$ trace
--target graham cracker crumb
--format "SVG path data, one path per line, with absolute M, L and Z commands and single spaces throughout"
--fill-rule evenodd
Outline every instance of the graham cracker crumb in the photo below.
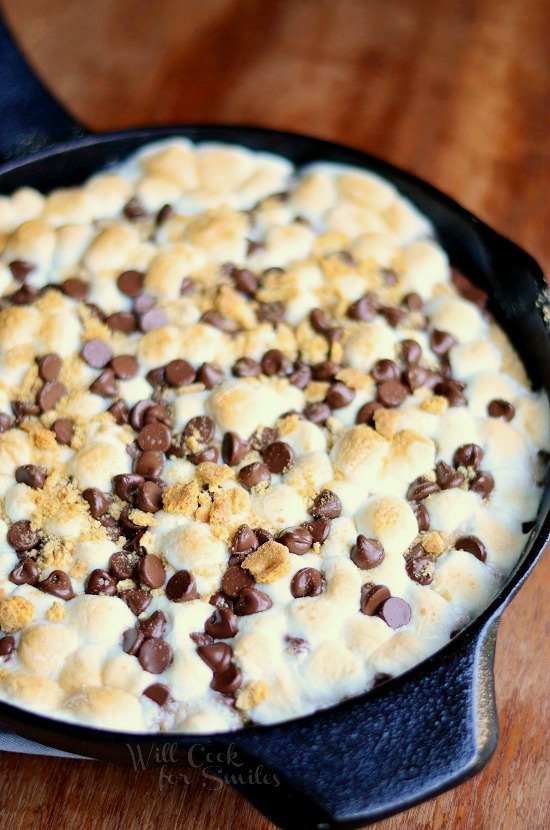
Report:
M 257 681 L 250 681 L 239 690 L 236 700 L 236 707 L 242 710 L 246 710 L 254 708 L 264 701 L 268 696 L 268 684 L 263 680 Z
M 53 623 L 62 622 L 65 617 L 66 613 L 64 606 L 58 602 L 54 602 L 52 606 L 48 610 L 45 615 L 48 620 Z
M 445 549 L 445 542 L 443 537 L 439 532 L 433 531 L 425 535 L 422 540 L 422 545 L 427 552 L 437 556 L 443 553 Z
M 152 513 L 147 513 L 137 509 L 135 509 L 129 512 L 129 519 L 135 524 L 141 527 L 145 527 L 154 526 L 157 524 L 157 521 Z
M 336 379 L 344 383 L 349 387 L 355 389 L 361 389 L 366 388 L 372 383 L 370 376 L 364 373 L 360 370 L 352 367 L 341 369 L 336 375 Z
M 190 516 L 197 510 L 199 499 L 200 490 L 198 482 L 194 479 L 184 484 L 177 484 L 166 488 L 163 493 L 163 506 L 166 511 L 173 513 Z
M 427 412 L 438 415 L 443 415 L 447 410 L 448 406 L 448 402 L 446 398 L 442 396 L 433 396 L 422 402 L 421 409 Z
M 290 554 L 286 546 L 274 541 L 268 541 L 247 556 L 241 567 L 248 570 L 258 582 L 269 584 L 275 581 L 289 573 L 291 567 Z
M 20 630 L 33 621 L 36 613 L 35 607 L 31 601 L 25 597 L 12 595 L 0 601 L 0 627 L 5 634 L 12 634 Z
M 376 431 L 381 435 L 389 440 L 393 438 L 396 433 L 399 420 L 399 413 L 394 410 L 383 409 L 379 409 L 374 412 L 374 420 Z
M 200 481 L 205 484 L 217 486 L 226 481 L 235 478 L 235 473 L 233 469 L 227 465 L 223 464 L 219 465 L 214 462 L 202 462 L 197 467 L 197 475 Z

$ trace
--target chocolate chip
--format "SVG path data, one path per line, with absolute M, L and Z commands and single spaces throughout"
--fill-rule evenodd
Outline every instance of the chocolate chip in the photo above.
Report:
M 313 537 L 311 532 L 307 527 L 297 526 L 284 530 L 280 535 L 278 541 L 282 544 L 286 546 L 291 553 L 299 555 L 303 555 L 309 551 L 313 544 Z
M 192 574 L 186 570 L 180 570 L 173 575 L 168 581 L 166 588 L 166 595 L 169 600 L 176 603 L 184 602 L 198 598 L 195 580 Z
M 379 307 L 374 295 L 371 293 L 364 296 L 350 305 L 347 312 L 347 316 L 351 319 L 365 322 L 373 320 L 376 315 L 377 309 Z
M 325 398 L 325 401 L 332 410 L 344 408 L 348 406 L 353 400 L 356 394 L 355 390 L 338 381 L 330 386 Z
M 93 368 L 103 368 L 109 364 L 113 356 L 111 348 L 107 342 L 97 338 L 86 341 L 80 353 L 86 363 Z
M 427 585 L 433 583 L 434 573 L 433 564 L 427 555 L 425 550 L 420 543 L 414 548 L 410 557 L 407 561 L 405 566 L 406 572 L 411 580 L 421 585 Z
M 277 431 L 270 427 L 261 427 L 254 432 L 250 439 L 251 446 L 257 451 L 262 452 L 271 444 L 277 441 L 279 437 Z
M 0 638 L 0 658 L 5 658 L 10 656 L 15 650 L 15 641 L 14 636 L 8 635 Z
M 316 497 L 309 513 L 316 518 L 321 518 L 332 519 L 341 516 L 342 506 L 339 497 L 333 492 L 327 489 L 323 489 Z
M 455 549 L 465 551 L 473 555 L 477 559 L 483 563 L 486 563 L 487 553 L 486 548 L 479 538 L 473 535 L 459 538 L 455 544 Z
M 204 385 L 208 389 L 214 388 L 217 385 L 223 380 L 224 376 L 223 372 L 217 367 L 210 363 L 206 362 L 202 364 L 198 370 L 196 380 Z
M 229 639 L 235 636 L 238 630 L 238 623 L 237 618 L 231 609 L 218 606 L 210 618 L 206 621 L 205 628 L 206 633 L 215 639 Z
M 143 633 L 136 628 L 128 629 L 123 632 L 122 639 L 122 647 L 123 651 L 131 656 L 136 656 L 138 653 L 145 640 Z
M 483 471 L 479 471 L 474 479 L 470 484 L 470 490 L 479 494 L 483 498 L 487 498 L 494 489 L 494 480 L 490 473 Z
M 333 379 L 340 369 L 339 364 L 332 360 L 326 360 L 312 366 L 311 369 L 312 376 L 315 380 L 322 381 L 329 381 Z
M 139 475 L 145 478 L 156 479 L 160 477 L 163 467 L 163 454 L 159 451 L 150 450 L 142 453 L 136 461 L 134 467 L 134 472 Z
M 23 283 L 27 279 L 28 275 L 34 271 L 36 267 L 33 263 L 21 260 L 15 260 L 8 264 L 13 278 Z
M 403 299 L 404 306 L 405 304 L 409 310 L 417 311 L 423 308 L 423 302 L 422 298 L 419 294 L 415 292 L 411 292 L 406 295 Z
M 154 388 L 158 389 L 165 384 L 165 374 L 164 367 L 158 367 L 147 371 L 146 378 L 147 382 L 151 384 Z
M 291 581 L 290 588 L 293 597 L 297 598 L 317 596 L 322 593 L 323 586 L 321 573 L 316 569 L 308 567 L 300 570 L 294 575 Z
M 38 583 L 37 587 L 44 592 L 66 601 L 74 598 L 74 593 L 71 581 L 67 573 L 61 570 L 53 570 L 47 578 Z
M 55 353 L 50 353 L 41 358 L 38 362 L 38 372 L 41 379 L 46 382 L 57 380 L 62 364 L 60 356 Z
M 405 310 L 396 307 L 388 306 L 384 306 L 380 308 L 380 311 L 385 318 L 388 323 L 392 328 L 396 328 L 403 320 L 405 318 L 406 314 Z
M 494 399 L 488 404 L 487 411 L 489 416 L 495 418 L 501 418 L 507 422 L 511 421 L 515 415 L 515 407 L 509 402 L 502 399 Z
M 357 413 L 356 418 L 356 424 L 366 424 L 370 426 L 374 425 L 374 414 L 378 409 L 382 409 L 383 407 L 381 403 L 377 401 L 371 401 L 362 406 Z
M 164 326 L 168 323 L 168 319 L 165 313 L 159 307 L 154 307 L 139 316 L 139 326 L 142 332 L 146 333 Z
M 119 392 L 118 385 L 115 373 L 112 369 L 109 368 L 104 370 L 90 386 L 90 391 L 95 394 L 105 397 L 113 397 L 117 396 Z
M 59 381 L 50 381 L 45 383 L 39 391 L 37 397 L 37 402 L 43 412 L 54 409 L 60 400 L 67 395 L 67 389 L 64 384 Z
M 428 384 L 430 376 L 429 372 L 421 366 L 414 364 L 407 366 L 403 373 L 403 379 L 411 391 L 411 392 L 416 389 Z
M 143 451 L 153 450 L 161 452 L 166 452 L 171 444 L 171 434 L 169 429 L 163 424 L 159 422 L 153 422 L 144 426 L 140 431 L 137 438 L 137 443 Z
M 274 536 L 269 531 L 263 528 L 254 528 L 254 533 L 257 539 L 260 546 L 265 543 L 269 541 L 274 541 Z
M 263 459 L 270 471 L 275 474 L 280 474 L 287 471 L 293 466 L 295 458 L 294 452 L 291 446 L 285 442 L 281 441 L 275 441 L 267 446 L 262 452 Z
M 283 303 L 279 302 L 270 302 L 268 303 L 259 303 L 256 313 L 257 319 L 261 322 L 268 322 L 274 325 L 276 325 L 284 320 L 285 314 L 285 307 Z
M 302 526 L 308 529 L 312 536 L 313 541 L 322 544 L 328 537 L 330 533 L 331 523 L 329 519 L 321 518 L 312 521 L 304 522 Z
M 144 399 L 135 404 L 133 408 L 131 409 L 129 418 L 131 426 L 138 431 L 144 426 L 146 413 L 154 404 L 152 400 L 148 399 Z
M 135 315 L 130 312 L 117 312 L 108 316 L 105 321 L 106 325 L 113 331 L 122 333 L 128 335 L 134 333 L 137 325 Z
M 164 567 L 161 560 L 155 554 L 147 554 L 139 561 L 139 576 L 142 583 L 153 589 L 161 588 L 164 584 L 166 575 Z
M 246 616 L 263 612 L 272 607 L 272 601 L 268 595 L 261 591 L 255 588 L 245 588 L 241 593 L 235 605 L 235 614 L 242 616 Z
M 5 432 L 12 428 L 14 421 L 10 416 L 5 413 L 0 412 L 0 434 Z
M 150 295 L 143 292 L 134 298 L 132 303 L 133 309 L 135 315 L 139 315 L 144 313 L 149 310 L 154 306 L 156 301 L 154 297 Z
M 202 444 L 207 444 L 211 442 L 215 434 L 215 425 L 212 419 L 207 416 L 198 416 L 191 419 L 187 423 L 184 432 L 186 439 L 195 436 Z
M 40 414 L 40 408 L 37 404 L 16 400 L 12 402 L 12 408 L 15 418 L 15 422 L 18 427 L 21 424 L 25 418 Z
M 200 322 L 225 331 L 226 323 L 225 319 L 222 314 L 214 309 L 210 309 L 205 312 L 201 315 Z
M 478 469 L 484 456 L 483 448 L 475 444 L 465 444 L 458 447 L 454 454 L 453 461 L 455 467 L 463 466 Z
M 113 488 L 116 495 L 124 501 L 130 501 L 144 481 L 143 476 L 133 473 L 126 474 L 120 474 L 113 477 Z
M 117 281 L 117 285 L 120 292 L 129 297 L 135 297 L 143 290 L 144 284 L 144 273 L 134 270 L 127 270 L 119 275 Z
M 170 429 L 173 427 L 173 421 L 166 405 L 162 403 L 158 403 L 146 409 L 144 415 L 144 423 L 147 424 L 155 422 L 159 422 L 162 423 Z
M 112 416 L 117 424 L 121 425 L 128 423 L 128 408 L 127 403 L 123 400 L 118 400 L 110 406 L 107 410 Z
M 143 695 L 151 700 L 160 707 L 163 707 L 173 702 L 173 698 L 169 688 L 163 684 L 157 683 L 151 685 L 144 690 Z
M 229 667 L 225 671 L 215 673 L 213 677 L 210 685 L 213 690 L 225 694 L 232 694 L 239 689 L 242 684 L 242 675 L 241 671 L 235 663 L 231 663 Z
M 407 339 L 401 342 L 401 355 L 403 360 L 408 364 L 417 364 L 422 356 L 422 350 L 417 341 L 411 339 Z
M 156 224 L 161 225 L 170 218 L 175 215 L 175 211 L 172 205 L 166 203 L 158 212 L 156 216 Z M 163 705 L 162 703 L 158 705 Z
M 437 482 L 442 490 L 452 489 L 458 487 L 464 483 L 465 479 L 464 475 L 458 471 L 454 469 L 449 465 L 442 461 L 438 461 L 436 465 L 436 474 Z
M 404 599 L 397 597 L 391 597 L 383 601 L 378 611 L 380 617 L 391 629 L 397 629 L 408 624 L 411 618 L 411 609 L 409 605 Z
M 255 377 L 261 374 L 262 369 L 259 363 L 251 358 L 244 357 L 237 360 L 233 367 L 233 374 L 238 377 Z
M 244 524 L 237 529 L 230 550 L 231 554 L 239 553 L 240 554 L 247 554 L 257 549 L 259 545 L 256 535 L 248 525 Z
M 311 402 L 306 405 L 303 412 L 306 418 L 313 423 L 317 425 L 323 425 L 326 423 L 327 419 L 331 417 L 332 411 L 326 403 L 320 402 Z
M 447 355 L 449 351 L 456 343 L 455 339 L 449 332 L 434 329 L 430 336 L 430 346 L 432 350 L 436 355 L 441 356 Z
M 232 599 L 236 599 L 245 588 L 251 588 L 254 584 L 254 579 L 248 571 L 238 566 L 230 566 L 224 574 L 222 578 L 221 586 L 224 593 Z
M 208 645 L 213 643 L 213 639 L 207 634 L 203 632 L 194 632 L 189 635 L 192 641 L 198 646 L 204 645 Z
M 232 647 L 225 643 L 221 642 L 200 646 L 196 649 L 198 654 L 213 672 L 223 672 L 228 668 L 231 662 L 233 654 Z
M 362 613 L 368 616 L 374 616 L 383 602 L 390 598 L 391 594 L 388 588 L 384 585 L 374 585 L 367 583 L 361 587 L 361 597 L 360 606 Z
M 380 565 L 384 558 L 385 554 L 384 548 L 377 540 L 365 537 L 361 534 L 357 536 L 356 543 L 351 553 L 351 559 L 358 568 L 362 570 L 369 570 Z
M 129 589 L 121 592 L 119 596 L 128 606 L 132 612 L 137 617 L 147 609 L 153 599 L 150 594 L 142 590 L 134 589 Z
M 423 503 L 419 501 L 412 503 L 411 507 L 416 516 L 418 527 L 419 532 L 424 532 L 429 530 L 431 521 L 429 513 L 427 509 Z
M 150 481 L 146 481 L 139 488 L 136 498 L 136 507 L 140 510 L 147 513 L 155 513 L 162 509 L 162 489 L 156 482 Z
M 412 482 L 407 491 L 407 499 L 410 501 L 419 501 L 424 499 L 435 492 L 439 492 L 441 488 L 437 482 L 427 480 L 423 477 L 419 477 Z
M 146 216 L 146 212 L 145 209 L 141 203 L 136 197 L 132 197 L 126 204 L 123 209 L 123 213 L 126 218 L 133 222 L 138 220 Z
M 290 360 L 285 356 L 283 352 L 277 349 L 270 349 L 263 355 L 261 362 L 261 366 L 264 373 L 269 376 L 282 375 L 287 374 L 291 365 Z
M 237 290 L 250 296 L 253 296 L 256 292 L 258 288 L 258 282 L 256 276 L 249 270 L 244 268 L 242 269 L 234 268 L 231 273 L 231 277 Z
M 98 519 L 109 511 L 109 499 L 102 491 L 97 488 L 88 488 L 83 491 L 82 495 L 84 499 L 88 504 L 92 518 Z
M 392 381 L 398 381 L 400 377 L 400 371 L 397 365 L 394 361 L 387 359 L 381 359 L 373 366 L 371 374 L 374 380 L 379 384 Z
M 95 595 L 115 596 L 117 592 L 115 579 L 102 569 L 96 569 L 91 572 L 86 585 L 85 593 Z
M 397 407 L 404 402 L 408 394 L 408 390 L 406 386 L 399 382 L 393 381 L 382 382 L 378 387 L 378 398 L 384 407 L 391 408 Z
M 43 488 L 47 475 L 46 470 L 42 467 L 35 465 L 29 464 L 18 467 L 15 472 L 15 478 L 18 483 L 22 483 L 36 490 Z
M 60 284 L 62 293 L 71 298 L 80 301 L 85 300 L 89 292 L 89 287 L 87 283 L 77 278 L 69 278 Z
M 240 469 L 238 476 L 238 480 L 241 485 L 248 490 L 250 490 L 261 482 L 265 482 L 269 483 L 271 480 L 271 474 L 269 468 L 261 462 L 254 462 Z
M 117 378 L 125 380 L 131 379 L 137 375 L 139 367 L 136 358 L 131 355 L 120 355 L 112 358 L 110 365 Z
M 40 537 L 37 531 L 31 530 L 30 520 L 19 520 L 12 524 L 9 529 L 7 535 L 7 540 L 10 546 L 16 550 L 21 551 L 26 551 L 38 547 L 40 541 Z
M 115 578 L 122 581 L 131 578 L 133 571 L 133 564 L 129 555 L 122 550 L 111 555 L 109 563 L 110 571 Z
M 72 440 L 74 429 L 74 421 L 69 418 L 62 417 L 57 419 L 52 425 L 51 429 L 54 434 L 56 439 L 59 444 L 69 446 Z
M 147 619 L 139 621 L 139 629 L 143 634 L 145 638 L 163 638 L 165 633 L 166 625 L 166 618 L 161 609 L 153 612 Z
M 217 448 L 213 446 L 211 446 L 197 453 L 191 453 L 188 457 L 190 462 L 196 465 L 206 462 L 210 462 L 217 463 L 219 458 L 219 452 Z
M 10 579 L 14 584 L 19 585 L 28 584 L 34 586 L 39 582 L 39 571 L 37 566 L 33 560 L 28 556 L 24 556 L 10 573 Z
M 193 383 L 195 379 L 195 371 L 191 365 L 186 360 L 180 359 L 169 361 L 165 368 L 165 377 L 168 384 L 174 387 L 181 387 Z
M 380 276 L 386 286 L 392 286 L 396 284 L 398 279 L 397 273 L 392 268 L 382 267 L 379 271 Z
M 155 638 L 145 640 L 139 651 L 138 660 L 142 668 L 152 674 L 160 674 L 166 670 L 173 660 L 173 652 L 171 647 L 166 641 Z
M 41 296 L 40 290 L 31 286 L 24 285 L 9 296 L 10 302 L 18 306 L 31 304 Z
M 449 380 L 445 380 L 436 384 L 435 389 L 436 394 L 441 395 L 447 398 L 450 407 L 467 406 L 467 398 L 462 394 L 465 384 L 461 382 L 451 379 Z
M 294 371 L 288 375 L 288 381 L 290 383 L 298 388 L 303 389 L 307 386 L 311 379 L 312 375 L 310 367 L 306 364 L 299 360 L 294 363 Z

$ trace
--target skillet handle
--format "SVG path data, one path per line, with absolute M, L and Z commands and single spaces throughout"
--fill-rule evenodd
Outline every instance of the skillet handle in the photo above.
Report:
M 375 690 L 364 701 L 354 702 L 300 721 L 266 730 L 255 730 L 234 737 L 232 747 L 241 759 L 225 765 L 226 780 L 283 830 L 326 830 L 339 827 L 359 827 L 410 807 L 465 780 L 477 772 L 488 762 L 498 742 L 498 725 L 494 696 L 493 664 L 498 619 L 494 619 L 479 631 L 462 633 L 444 658 L 431 659 L 412 673 Z
M 6 161 L 36 152 L 50 144 L 66 141 L 86 134 L 83 126 L 71 117 L 49 93 L 35 74 L 19 50 L 4 20 L 0 18 L 0 161 Z

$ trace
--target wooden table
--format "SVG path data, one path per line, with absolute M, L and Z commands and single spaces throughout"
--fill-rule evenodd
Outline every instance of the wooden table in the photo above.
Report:
M 532 251 L 544 265 L 550 263 L 547 193 L 550 181 L 550 76 L 547 36 L 550 26 L 550 5 L 545 0 L 252 0 L 74 0 L 4 0 L 5 11 L 38 70 L 70 110 L 92 129 L 103 130 L 146 123 L 211 122 L 246 123 L 295 130 L 345 142 L 382 156 L 425 177 Z M 498 642 L 496 666 L 497 694 L 502 734 L 495 756 L 482 774 L 446 795 L 377 825 L 380 830 L 523 830 L 549 828 L 550 757 L 544 731 L 550 721 L 548 686 L 548 617 L 544 586 L 550 579 L 550 561 L 547 555 L 504 616 Z M 166 830 L 270 830 L 274 827 L 227 787 L 207 793 L 200 775 L 190 775 L 190 783 L 165 784 L 160 792 L 158 771 L 135 772 L 92 762 L 2 756 L 0 763 L 0 825 L 13 830 L 83 827 L 87 830 Z

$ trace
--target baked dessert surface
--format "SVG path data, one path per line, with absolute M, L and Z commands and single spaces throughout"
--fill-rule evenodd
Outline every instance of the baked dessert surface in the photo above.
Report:
M 548 403 L 531 389 L 522 365 L 477 295 L 461 296 L 429 222 L 387 182 L 363 170 L 320 163 L 298 172 L 285 159 L 228 146 L 172 140 L 149 146 L 123 164 L 77 187 L 42 195 L 25 187 L 0 202 L 0 698 L 57 718 L 115 730 L 209 732 L 287 720 L 351 697 L 409 668 L 442 646 L 489 602 L 521 554 L 540 499 L 541 456 L 550 451 Z

